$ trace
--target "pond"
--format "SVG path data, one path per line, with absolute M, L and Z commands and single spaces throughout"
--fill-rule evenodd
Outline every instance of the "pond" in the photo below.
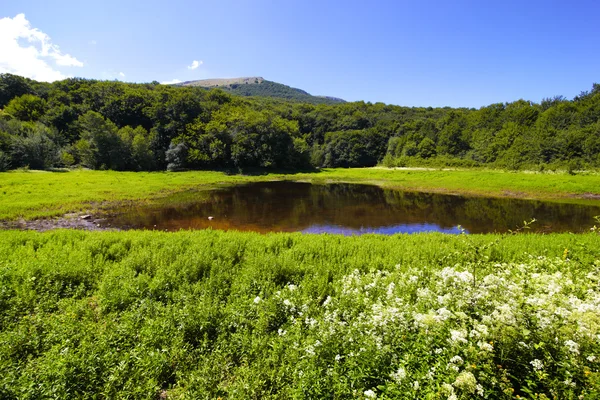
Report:
M 262 182 L 220 189 L 190 192 L 165 199 L 160 205 L 144 206 L 133 206 L 117 210 L 108 217 L 102 225 L 124 229 L 151 229 L 173 231 L 184 229 L 213 229 L 268 232 L 338 233 L 347 235 L 371 233 L 387 234 L 427 232 L 460 233 L 459 225 L 468 233 L 506 232 L 522 226 L 523 222 L 537 218 L 530 230 L 536 232 L 584 232 L 594 225 L 593 217 L 600 214 L 600 207 L 518 199 L 469 197 L 429 193 L 407 192 L 360 184 L 316 184 L 293 182 Z

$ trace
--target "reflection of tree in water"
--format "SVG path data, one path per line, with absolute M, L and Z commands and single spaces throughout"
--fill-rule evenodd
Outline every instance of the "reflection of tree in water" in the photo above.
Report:
M 345 227 L 354 229 L 386 227 L 400 225 L 435 224 L 441 228 L 451 228 L 460 224 L 470 232 L 489 232 L 513 229 L 535 216 L 540 222 L 539 226 L 550 225 L 553 231 L 578 231 L 591 225 L 593 215 L 600 214 L 600 208 L 574 205 L 510 199 L 471 198 L 429 193 L 405 192 L 368 185 L 346 184 L 314 185 L 306 183 L 278 182 L 265 182 L 206 192 L 196 202 L 193 196 L 186 202 L 179 199 L 172 205 L 132 209 L 122 213 L 113 221 L 113 225 L 143 228 L 152 228 L 173 230 L 209 228 L 267 231 L 298 231 L 317 225 Z M 213 216 L 214 220 L 208 220 L 208 216 Z

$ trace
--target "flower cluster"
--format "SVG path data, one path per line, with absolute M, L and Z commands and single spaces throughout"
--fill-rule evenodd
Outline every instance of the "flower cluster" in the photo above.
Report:
M 526 263 L 473 265 L 456 265 L 439 270 L 396 267 L 393 271 L 354 272 L 331 284 L 331 293 L 321 298 L 310 296 L 302 287 L 288 286 L 274 296 L 288 317 L 278 334 L 301 352 L 294 367 L 303 372 L 295 376 L 306 376 L 305 371 L 321 371 L 324 376 L 336 376 L 364 384 L 363 397 L 394 396 L 411 392 L 424 399 L 429 392 L 448 399 L 480 397 L 484 398 L 493 393 L 504 393 L 510 396 L 529 393 L 551 397 L 589 396 L 599 389 L 588 381 L 598 374 L 597 355 L 600 351 L 600 290 L 598 284 L 599 269 L 583 274 L 567 259 L 550 259 L 543 257 L 531 257 Z

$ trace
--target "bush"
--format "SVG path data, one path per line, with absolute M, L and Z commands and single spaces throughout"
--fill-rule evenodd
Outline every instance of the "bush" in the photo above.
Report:
M 181 143 L 175 144 L 171 143 L 166 153 L 167 169 L 169 171 L 176 171 L 184 169 L 187 157 L 188 149 L 185 143 Z
M 7 171 L 10 167 L 10 157 L 5 153 L 1 151 L 0 152 L 0 172 L 2 172 Z

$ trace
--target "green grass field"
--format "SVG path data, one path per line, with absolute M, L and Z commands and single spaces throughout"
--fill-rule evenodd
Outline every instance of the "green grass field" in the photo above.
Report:
M 98 171 L 44 172 L 14 172 L 0 173 L 0 220 L 30 219 L 59 216 L 68 212 L 87 211 L 124 201 L 146 201 L 188 189 L 226 185 L 263 180 L 287 179 L 292 180 L 305 180 L 321 183 L 334 181 L 372 183 L 400 189 L 474 195 L 531 198 L 594 204 L 600 203 L 600 199 L 585 199 L 585 194 L 600 194 L 600 174 L 581 175 L 516 173 L 488 170 L 427 171 L 421 170 L 397 170 L 368 168 L 364 169 L 328 169 L 313 173 L 280 174 L 276 173 L 249 175 L 229 175 L 221 172 L 201 171 L 171 173 L 163 172 L 157 173 Z
M 269 234 L 205 231 L 170 233 L 146 232 L 87 232 L 62 230 L 47 233 L 0 231 L 0 399 L 76 398 L 185 399 L 381 398 L 422 399 L 482 398 L 593 399 L 600 395 L 600 289 L 600 235 L 451 236 L 439 234 L 345 237 L 331 235 Z
M 432 234 L 348 237 L 329 235 L 239 233 L 208 230 L 167 233 L 147 231 L 97 232 L 59 230 L 48 232 L 0 231 L 0 399 L 80 398 L 85 399 L 265 399 L 321 398 L 394 399 L 600 399 L 600 234 L 583 234 L 452 235 Z M 252 181 L 278 179 L 370 183 L 411 190 L 595 202 L 577 197 L 597 190 L 600 177 L 473 171 L 429 171 L 358 169 L 296 174 L 227 175 L 219 172 L 131 173 L 76 171 L 66 173 L 14 172 L 0 174 L 0 220 L 56 216 L 75 211 L 93 210 L 126 201 L 143 202 L 157 201 L 173 193 Z

